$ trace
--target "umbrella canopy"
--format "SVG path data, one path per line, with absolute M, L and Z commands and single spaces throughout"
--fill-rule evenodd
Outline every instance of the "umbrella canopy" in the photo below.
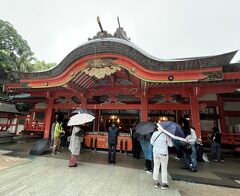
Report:
M 164 121 L 166 122 L 162 122 L 158 123 L 158 127 L 159 129 L 163 128 L 163 130 L 161 131 L 163 131 L 168 135 L 174 139 L 186 142 L 185 135 L 180 126 L 180 125 L 174 122 L 168 121 Z
M 50 150 L 50 146 L 51 140 L 47 139 L 41 139 L 41 140 L 34 144 L 30 152 L 30 154 L 35 155 L 39 155 L 43 154 L 48 151 Z
M 86 114 L 84 113 L 88 114 L 93 115 L 93 112 L 89 110 L 83 109 L 77 109 L 73 111 L 72 114 Z
M 89 114 L 85 113 L 80 113 L 78 114 L 77 114 L 71 117 L 68 123 L 68 126 L 72 126 L 84 124 L 88 122 L 89 122 L 93 121 L 95 117 Z
M 141 135 L 145 135 L 153 132 L 156 131 L 156 127 L 157 128 L 155 123 L 147 121 L 143 122 L 139 122 L 141 123 L 137 124 L 136 129 L 136 133 L 140 134 Z

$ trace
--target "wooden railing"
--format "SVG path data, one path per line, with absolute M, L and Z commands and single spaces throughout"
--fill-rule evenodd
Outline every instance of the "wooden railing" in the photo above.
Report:
M 16 126 L 16 124 L 12 123 L 0 123 L 0 131 L 6 131 L 12 126 Z
M 104 149 L 108 149 L 108 137 L 107 132 L 103 133 L 104 132 L 98 132 L 92 133 L 94 132 L 90 132 L 85 135 L 85 146 L 90 147 L 88 148 L 95 149 L 99 148 Z M 118 142 L 116 148 L 118 150 L 127 152 L 128 151 L 132 151 L 132 140 L 131 136 L 120 134 L 118 137 Z
M 222 144 L 236 145 L 240 145 L 240 133 L 222 133 L 222 138 L 221 140 Z M 205 143 L 210 143 L 210 138 L 212 133 L 209 131 L 202 131 L 201 134 L 202 142 Z
M 45 128 L 45 124 L 37 121 L 32 121 L 34 122 L 25 122 L 24 125 L 24 130 L 27 131 L 33 131 L 40 132 L 44 132 Z
M 240 145 L 240 133 L 222 133 L 222 144 L 229 144 L 236 145 Z

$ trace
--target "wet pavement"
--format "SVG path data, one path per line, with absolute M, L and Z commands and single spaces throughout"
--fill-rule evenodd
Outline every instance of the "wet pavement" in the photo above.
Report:
M 99 171 L 106 171 L 101 175 L 109 175 L 105 173 L 110 169 L 116 175 L 114 180 L 118 181 L 117 175 L 121 175 L 119 177 L 120 181 L 126 181 L 125 186 L 126 190 L 133 195 L 142 195 L 137 190 L 141 187 L 141 183 L 145 184 L 146 183 L 149 190 L 153 191 L 152 178 L 144 172 L 144 159 L 142 158 L 139 160 L 133 159 L 131 154 L 121 153 L 117 153 L 117 161 L 114 167 L 108 165 L 107 160 L 107 151 L 92 151 L 88 149 L 84 149 L 81 153 L 79 160 L 80 165 L 79 170 L 84 170 L 81 165 L 85 165 L 87 166 L 86 170 L 96 170 L 93 168 L 98 168 Z M 240 166 L 239 168 L 240 158 L 232 156 L 232 154 L 227 152 L 225 155 L 225 163 L 203 162 L 198 163 L 198 172 L 189 172 L 180 168 L 183 166 L 183 160 L 176 159 L 176 155 L 172 153 L 170 155 L 168 171 L 173 180 L 178 180 L 182 181 L 200 183 L 221 186 L 225 187 L 240 188 Z M 48 160 L 60 162 L 64 165 L 63 168 L 59 166 L 62 170 L 68 169 L 67 164 L 70 154 L 67 149 L 63 149 L 61 153 L 55 156 L 48 154 L 37 156 L 28 155 L 34 141 L 8 145 L 0 145 L 0 150 L 6 150 L 11 151 L 5 155 L 27 158 L 39 162 Z M 170 195 L 178 195 L 179 193 L 176 189 L 172 180 L 171 182 Z M 121 190 L 118 186 L 118 195 L 122 194 Z M 98 185 L 96 191 L 100 189 L 103 185 Z M 138 181 L 134 185 L 132 181 Z M 147 182 L 143 182 L 146 177 Z M 131 190 L 131 184 L 134 188 Z M 153 192 L 151 193 L 154 195 L 157 193 Z M 48 171 L 47 167 L 44 171 Z M 100 179 L 100 175 L 97 179 Z M 123 193 L 127 195 L 127 192 Z

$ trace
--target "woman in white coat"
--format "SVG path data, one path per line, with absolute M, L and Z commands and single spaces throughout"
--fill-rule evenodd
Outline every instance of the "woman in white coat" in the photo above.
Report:
M 168 184 L 168 171 L 167 173 L 168 161 L 169 157 L 168 156 L 168 146 L 171 147 L 173 146 L 171 138 L 166 134 L 163 131 L 163 130 L 162 126 L 158 123 L 157 122 L 158 130 L 159 131 L 154 132 L 151 138 L 150 142 L 153 146 L 154 167 L 153 174 L 153 178 L 155 182 L 155 188 L 159 188 L 160 187 L 160 183 L 158 181 L 160 165 L 161 165 L 161 178 L 162 182 L 161 189 L 166 189 L 169 187 Z
M 69 161 L 69 167 L 77 167 L 77 156 L 79 156 L 80 152 L 81 145 L 80 141 L 80 137 L 79 133 L 81 130 L 82 129 L 78 126 L 74 126 L 72 130 L 72 134 L 71 135 L 69 149 L 71 152 L 71 157 Z

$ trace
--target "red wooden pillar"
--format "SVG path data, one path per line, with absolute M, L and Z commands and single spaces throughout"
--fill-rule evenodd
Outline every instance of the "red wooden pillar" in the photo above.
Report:
M 51 120 L 52 116 L 53 104 L 54 99 L 53 97 L 49 97 L 48 99 L 47 106 L 47 110 L 45 120 L 46 118 L 45 123 L 44 137 L 45 139 L 49 138 L 49 134 L 51 126 Z
M 218 94 L 217 96 L 218 104 L 220 119 L 221 131 L 222 133 L 226 133 L 227 131 L 226 127 L 226 123 L 224 111 L 224 107 L 222 99 Z
M 180 123 L 181 118 L 182 120 L 183 115 L 183 111 L 181 110 L 177 110 L 176 113 L 176 122 L 179 123 Z
M 148 121 L 148 97 L 145 93 L 145 95 L 141 95 L 141 121 Z
M 94 131 L 100 131 L 98 130 L 99 120 L 99 110 L 95 110 L 95 114 L 94 127 Z
M 199 87 L 194 87 L 193 90 L 193 92 L 190 97 L 191 105 L 190 104 L 191 110 L 191 115 L 192 125 L 195 129 L 197 137 L 201 137 L 200 121 L 199 110 L 199 105 L 198 101 L 199 89 L 200 91 Z
M 87 107 L 87 98 L 85 96 L 81 96 L 81 107 L 82 109 L 86 109 Z

